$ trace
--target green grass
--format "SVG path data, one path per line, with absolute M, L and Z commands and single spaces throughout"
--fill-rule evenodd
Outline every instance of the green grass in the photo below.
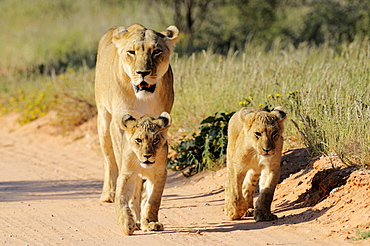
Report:
M 354 164 L 366 167 L 370 165 L 370 69 L 370 50 L 369 39 L 357 39 L 353 42 L 332 47 L 325 45 L 317 47 L 302 42 L 297 48 L 287 42 L 277 39 L 267 52 L 265 44 L 250 41 L 243 50 L 237 51 L 230 50 L 227 55 L 220 55 L 208 50 L 188 56 L 173 55 L 171 62 L 175 78 L 175 101 L 172 113 L 174 121 L 171 131 L 174 135 L 183 134 L 191 135 L 197 132 L 201 121 L 217 112 L 232 112 L 238 110 L 242 105 L 270 107 L 282 105 L 286 108 L 290 120 L 286 121 L 285 143 L 287 147 L 292 143 L 302 143 L 309 147 L 313 154 L 336 154 L 346 163 L 350 165 Z M 0 115 L 15 111 L 22 113 L 19 122 L 24 124 L 44 115 L 51 110 L 56 110 L 60 116 L 57 124 L 68 130 L 82 123 L 96 114 L 93 86 L 95 57 L 98 41 L 103 33 L 112 26 L 139 23 L 156 30 L 161 30 L 173 23 L 170 6 L 162 5 L 162 15 L 158 15 L 158 7 L 154 4 L 144 5 L 141 1 L 131 2 L 123 0 L 93 1 L 81 0 L 47 1 L 43 0 L 25 1 L 2 0 L 0 4 L 2 11 L 0 18 L 0 26 L 4 31 L 0 37 Z
M 166 18 L 158 19 L 157 9 L 145 0 L 137 1 L 113 0 L 106 1 L 96 0 L 36 0 L 32 1 L 24 0 L 2 0 L 0 6 L 2 13 L 0 17 L 0 27 L 3 31 L 0 37 L 0 75 L 19 71 L 40 70 L 52 70 L 63 71 L 68 67 L 80 67 L 85 63 L 90 67 L 94 67 L 96 49 L 99 40 L 103 33 L 111 27 L 118 25 L 129 25 L 135 23 L 140 23 L 150 28 L 163 30 L 173 22 Z M 166 6 L 161 7 L 166 11 Z M 165 22 L 167 26 L 161 24 Z
M 303 45 L 297 49 L 281 49 L 278 42 L 273 50 L 266 53 L 263 48 L 253 45 L 246 47 L 246 51 L 241 53 L 232 52 L 226 57 L 205 52 L 186 58 L 174 57 L 173 68 L 176 80 L 176 97 L 173 114 L 175 120 L 174 128 L 186 132 L 194 131 L 202 119 L 219 111 L 234 111 L 240 108 L 237 102 L 247 102 L 252 106 L 285 106 L 292 121 L 287 121 L 286 133 L 287 139 L 299 139 L 299 131 L 304 134 L 303 142 L 317 154 L 329 154 L 336 153 L 344 161 L 349 164 L 369 165 L 370 143 L 370 132 L 368 127 L 370 112 L 370 85 L 369 81 L 370 67 L 370 49 L 368 39 L 341 46 L 340 51 L 324 46 L 317 48 L 313 48 Z M 292 99 L 289 94 L 298 90 L 299 97 Z
M 247 46 L 245 52 L 230 52 L 227 57 L 205 52 L 186 57 L 173 56 L 172 65 L 175 76 L 175 90 L 176 96 L 172 114 L 174 122 L 171 132 L 175 134 L 182 133 L 191 133 L 197 131 L 201 120 L 219 111 L 231 112 L 237 110 L 243 105 L 272 107 L 281 105 L 285 107 L 291 120 L 286 122 L 286 143 L 289 144 L 289 140 L 302 141 L 316 154 L 338 154 L 346 164 L 370 165 L 370 130 L 368 126 L 370 117 L 370 75 L 370 51 L 368 39 L 341 46 L 340 52 L 326 46 L 315 48 L 303 45 L 297 49 L 281 49 L 278 43 L 274 49 L 268 52 L 256 45 Z M 86 67 L 77 70 L 71 69 L 60 75 L 27 75 L 2 76 L 0 87 L 2 92 L 1 105 L 3 114 L 12 110 L 22 110 L 27 114 L 27 108 L 36 111 L 40 109 L 45 111 L 59 107 L 59 112 L 72 112 L 64 117 L 71 118 L 62 124 L 72 123 L 72 127 L 82 121 L 73 119 L 74 115 L 82 115 L 74 112 L 76 103 L 70 103 L 71 98 L 82 98 L 82 107 L 85 114 L 89 114 L 89 107 L 94 105 L 94 95 L 93 88 L 94 70 Z M 12 99 L 21 98 L 18 106 Z M 23 102 L 22 96 L 30 99 Z M 91 109 L 91 116 L 97 112 Z M 25 116 L 32 120 L 35 116 Z M 37 96 L 45 93 L 42 99 Z

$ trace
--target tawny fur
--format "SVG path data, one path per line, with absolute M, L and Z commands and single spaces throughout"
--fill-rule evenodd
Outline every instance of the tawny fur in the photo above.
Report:
M 122 118 L 125 114 L 129 114 L 136 118 L 146 115 L 157 117 L 163 112 L 171 112 L 174 99 L 173 82 L 173 74 L 169 64 L 170 56 L 178 39 L 179 32 L 176 27 L 170 26 L 164 31 L 160 33 L 150 30 L 139 24 L 135 24 L 127 28 L 119 26 L 111 28 L 101 38 L 98 49 L 95 79 L 95 95 L 98 112 L 98 117 L 97 121 L 99 138 L 104 158 L 104 182 L 101 200 L 105 202 L 113 202 L 115 198 L 117 180 L 122 160 L 126 157 L 125 149 L 124 132 L 120 127 Z M 156 88 L 149 92 L 147 88 Z M 142 88 L 138 92 L 137 88 Z
M 271 204 L 276 186 L 280 176 L 280 165 L 283 142 L 282 134 L 284 129 L 283 123 L 286 118 L 286 114 L 281 107 L 277 107 L 271 112 L 263 111 L 261 108 L 243 108 L 234 114 L 230 120 L 228 130 L 227 165 L 227 176 L 225 188 L 225 212 L 228 217 L 233 220 L 239 219 L 244 216 L 254 216 L 255 221 L 267 221 L 277 219 L 276 215 L 271 213 Z M 258 179 L 260 192 L 255 208 L 253 202 L 255 186 L 256 186 Z
M 171 123 L 171 119 L 168 113 L 164 112 L 156 119 L 146 115 L 139 119 L 134 118 L 128 114 L 123 117 L 121 126 L 124 131 L 124 139 L 122 160 L 119 165 L 119 172 L 115 200 L 116 213 L 122 230 L 126 235 L 132 234 L 135 229 L 141 228 L 142 231 L 164 230 L 162 223 L 158 222 L 158 213 L 161 202 L 162 195 L 167 175 L 166 167 L 167 163 L 168 146 L 167 139 L 167 130 Z

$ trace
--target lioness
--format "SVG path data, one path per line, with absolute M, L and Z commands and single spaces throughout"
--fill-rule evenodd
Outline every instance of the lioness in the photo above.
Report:
M 139 24 L 135 24 L 127 28 L 119 26 L 111 28 L 102 37 L 99 43 L 95 79 L 95 94 L 98 113 L 98 132 L 104 158 L 104 182 L 101 200 L 105 202 L 113 202 L 115 198 L 116 184 L 118 173 L 118 166 L 126 154 L 122 151 L 125 147 L 123 139 L 123 131 L 120 126 L 123 115 L 130 114 L 136 118 L 140 117 L 146 114 L 157 118 L 164 111 L 170 113 L 174 101 L 173 82 L 173 76 L 169 61 L 170 55 L 173 50 L 178 39 L 179 31 L 175 26 L 170 26 L 164 31 L 160 33 L 150 30 Z
M 254 216 L 255 221 L 268 221 L 277 219 L 277 216 L 271 213 L 271 203 L 273 199 L 274 192 L 280 176 L 280 163 L 283 144 L 283 139 L 282 135 L 284 128 L 283 122 L 286 118 L 286 114 L 280 106 L 269 112 L 263 111 L 262 109 L 249 107 L 250 108 L 243 108 L 234 114 L 230 120 L 228 130 L 227 163 L 227 176 L 225 188 L 225 213 L 232 220 L 239 219 L 243 216 Z M 260 193 L 256 203 L 256 207 L 254 210 L 253 201 L 255 186 L 259 178 Z
M 158 213 L 165 184 L 167 175 L 166 164 L 168 151 L 167 134 L 167 130 L 171 123 L 171 118 L 168 113 L 164 112 L 156 119 L 146 115 L 138 119 L 136 119 L 128 113 L 122 118 L 121 127 L 124 131 L 123 148 L 122 150 L 124 154 L 118 166 L 119 170 L 119 175 L 117 181 L 117 185 L 115 201 L 116 212 L 121 228 L 126 235 L 132 234 L 136 228 L 141 227 L 142 231 L 163 230 L 163 225 L 158 222 Z

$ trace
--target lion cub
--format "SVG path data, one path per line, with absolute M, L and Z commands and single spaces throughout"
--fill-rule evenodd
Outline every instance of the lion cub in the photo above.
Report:
M 146 115 L 138 119 L 136 119 L 129 114 L 122 117 L 121 128 L 124 132 L 124 138 L 122 157 L 121 165 L 119 165 L 119 176 L 118 174 L 115 202 L 116 212 L 121 228 L 126 235 L 132 234 L 134 230 L 139 228 L 143 231 L 163 230 L 164 228 L 162 224 L 158 222 L 158 213 L 161 202 L 162 195 L 166 180 L 167 174 L 166 166 L 168 150 L 167 134 L 167 130 L 171 123 L 171 116 L 164 111 L 157 119 Z
M 234 114 L 230 120 L 228 130 L 227 163 L 227 176 L 225 188 L 225 212 L 228 217 L 233 220 L 239 219 L 243 216 L 254 216 L 255 221 L 268 221 L 277 219 L 277 216 L 271 213 L 271 205 L 273 198 L 274 192 L 280 176 L 280 163 L 283 144 L 283 139 L 282 135 L 284 128 L 283 122 L 286 118 L 286 114 L 280 106 L 269 112 L 261 110 L 263 109 L 249 107 L 250 108 L 243 108 Z M 253 205 L 254 190 L 258 179 L 260 192 L 255 209 Z

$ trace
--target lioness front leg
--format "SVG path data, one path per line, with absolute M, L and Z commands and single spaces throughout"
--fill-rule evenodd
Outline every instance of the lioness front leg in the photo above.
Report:
M 129 202 L 132 197 L 135 190 L 135 177 L 132 178 L 133 174 L 127 174 L 125 175 L 119 175 L 117 182 L 117 187 L 115 201 L 115 208 L 119 223 L 122 230 L 124 234 L 129 235 L 133 234 L 136 228 L 136 223 L 132 212 L 130 208 Z
M 228 168 L 227 177 L 225 195 L 225 212 L 228 217 L 232 220 L 236 220 L 241 218 L 245 214 L 247 209 L 247 205 L 242 193 L 242 184 L 245 177 L 246 172 L 241 170 L 236 170 L 235 172 L 232 168 Z
M 263 170 L 260 180 L 260 193 L 258 198 L 256 202 L 256 208 L 254 211 L 254 219 L 257 221 L 267 221 L 276 220 L 277 216 L 271 212 L 271 204 L 273 199 L 274 193 L 280 174 L 280 168 L 274 172 L 270 168 Z
M 141 231 L 161 231 L 165 229 L 162 223 L 158 222 L 158 214 L 161 202 L 163 192 L 166 180 L 167 175 L 167 171 L 165 169 L 156 175 L 159 180 L 154 180 L 149 179 L 144 183 L 145 195 L 143 199 L 142 205 L 141 222 Z
M 113 150 L 112 141 L 110 133 L 110 126 L 112 118 L 110 113 L 103 107 L 98 107 L 98 115 L 97 126 L 99 134 L 99 140 L 101 145 L 102 151 L 104 158 L 104 180 L 103 189 L 100 200 L 104 202 L 113 202 L 115 197 L 116 186 L 116 182 L 118 174 L 118 169 L 115 157 Z

